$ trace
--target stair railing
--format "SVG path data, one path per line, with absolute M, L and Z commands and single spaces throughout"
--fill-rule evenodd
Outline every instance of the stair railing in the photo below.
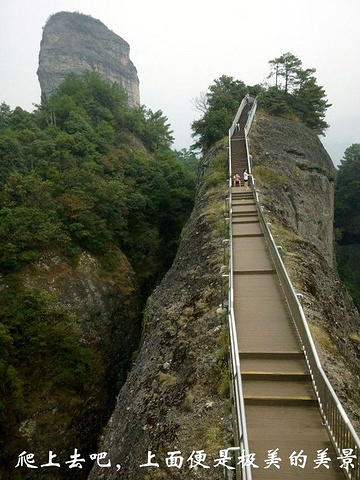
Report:
M 238 349 L 238 345 L 235 322 L 234 309 L 233 269 L 233 240 L 232 217 L 232 198 L 231 187 L 232 183 L 231 174 L 231 138 L 245 106 L 250 102 L 256 107 L 255 98 L 247 96 L 242 100 L 229 132 L 229 214 L 229 294 L 228 319 L 230 342 L 230 367 L 233 401 L 234 423 L 234 439 L 235 449 L 239 450 L 240 454 L 246 456 L 250 454 L 249 450 L 246 423 L 245 409 L 240 366 L 240 359 Z M 244 463 L 240 467 L 236 463 L 236 473 L 240 480 L 252 480 L 252 475 L 250 466 Z M 248 120 L 254 117 L 250 115 Z
M 325 373 L 321 365 L 302 306 L 289 278 L 285 267 L 263 213 L 256 190 L 254 181 L 253 185 L 255 196 L 255 200 L 259 216 L 267 243 L 270 249 L 274 264 L 292 316 L 293 321 L 297 330 L 308 366 L 321 413 L 330 438 L 339 457 L 343 455 L 346 450 L 351 449 L 350 453 L 356 457 L 353 463 L 353 468 L 343 471 L 349 480 L 360 479 L 360 440 L 344 410 Z
M 252 187 L 254 191 L 255 202 L 264 234 L 289 307 L 294 323 L 298 333 L 311 376 L 321 413 L 330 438 L 339 457 L 345 454 L 354 456 L 352 468 L 344 469 L 344 473 L 349 480 L 360 480 L 360 440 L 343 408 L 326 375 L 321 365 L 302 306 L 290 280 L 276 244 L 272 235 L 260 204 L 254 178 L 252 178 Z M 256 98 L 245 127 L 245 139 L 248 152 L 247 138 L 256 110 Z M 248 155 L 249 173 L 252 167 Z
M 230 371 L 232 384 L 233 402 L 234 424 L 234 441 L 235 447 L 240 451 L 241 455 L 249 455 L 248 441 L 246 423 L 244 399 L 241 376 L 240 365 L 240 359 L 239 355 L 234 312 L 234 299 L 233 276 L 233 253 L 232 208 L 231 187 L 230 189 L 230 202 L 229 223 L 230 227 L 229 248 L 229 298 L 228 319 L 230 342 Z M 251 480 L 252 476 L 250 466 L 244 466 L 240 467 L 236 464 L 236 472 L 239 479 L 246 480 Z

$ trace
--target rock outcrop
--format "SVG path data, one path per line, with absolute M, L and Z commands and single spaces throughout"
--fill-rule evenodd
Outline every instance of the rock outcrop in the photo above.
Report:
M 140 310 L 137 286 L 134 272 L 125 256 L 117 249 L 117 269 L 110 272 L 104 269 L 99 258 L 85 251 L 81 253 L 77 266 L 73 268 L 60 253 L 44 252 L 38 262 L 25 268 L 22 273 L 22 288 L 51 297 L 57 308 L 60 316 L 65 312 L 69 317 L 70 321 L 65 328 L 59 322 L 58 329 L 67 328 L 72 332 L 74 342 L 86 348 L 91 360 L 86 374 L 88 379 L 87 386 L 77 391 L 72 388 L 64 372 L 58 383 L 54 385 L 49 379 L 46 371 L 42 371 L 43 379 L 38 382 L 37 388 L 29 388 L 27 398 L 27 416 L 22 420 L 17 438 L 17 449 L 32 449 L 39 463 L 48 456 L 49 448 L 56 453 L 58 462 L 64 463 L 76 446 L 88 460 L 90 454 L 96 450 L 97 440 L 112 411 L 119 388 L 123 384 L 134 352 L 138 346 L 139 336 L 139 314 Z M 71 473 L 62 467 L 50 473 L 51 479 L 56 480 L 75 478 L 85 479 L 92 462 L 87 461 L 73 478 Z M 3 472 L 0 466 L 0 478 L 13 478 L 13 468 Z M 35 478 L 44 479 L 49 477 L 47 469 L 39 469 Z M 59 346 L 64 358 L 69 354 L 65 346 Z M 77 357 L 72 369 L 76 369 L 82 359 Z M 31 343 L 32 337 L 23 340 Z M 59 351 L 54 351 L 53 356 L 59 355 Z
M 113 463 L 113 469 L 106 470 L 94 466 L 88 480 L 124 478 L 131 479 L 221 478 L 218 469 L 213 467 L 214 456 L 219 449 L 231 446 L 230 408 L 224 390 L 220 396 L 217 386 L 222 380 L 219 367 L 226 356 L 224 337 L 226 319 L 219 312 L 218 306 L 221 296 L 220 273 L 222 264 L 226 262 L 223 239 L 228 235 L 224 222 L 224 201 L 227 195 L 227 141 L 221 143 L 203 159 L 201 173 L 202 178 L 195 209 L 183 233 L 181 244 L 173 266 L 148 301 L 142 344 L 134 367 L 119 394 L 117 404 L 100 444 L 100 452 L 107 452 Z M 277 241 L 283 246 L 284 259 L 296 289 L 304 295 L 304 306 L 322 362 L 333 385 L 355 426 L 359 428 L 359 343 L 353 340 L 353 333 L 359 330 L 360 320 L 348 294 L 341 285 L 332 265 L 333 251 L 333 189 L 335 170 L 329 157 L 314 133 L 298 123 L 259 114 L 250 138 L 250 146 L 260 195 Z M 200 468 L 190 472 L 186 461 L 192 452 L 201 450 L 209 454 L 206 460 L 211 469 Z M 166 467 L 169 451 L 184 457 L 183 469 Z M 139 467 L 149 461 L 160 463 L 158 467 Z M 115 464 L 121 469 L 117 474 Z
M 328 262 L 332 265 L 334 248 L 333 235 L 334 207 L 334 186 L 336 175 L 336 171 L 329 156 L 317 136 L 308 128 L 302 124 L 276 117 L 271 117 L 258 113 L 256 117 L 256 121 L 250 137 L 250 147 L 254 163 L 263 181 L 261 185 L 271 191 L 271 195 L 268 199 L 269 207 L 279 222 L 283 224 L 314 245 L 321 251 Z
M 129 46 L 127 42 L 107 28 L 104 24 L 90 16 L 77 13 L 60 12 L 51 16 L 45 25 L 40 48 L 38 74 L 42 95 L 49 97 L 60 84 L 70 73 L 81 74 L 88 70 L 99 72 L 101 77 L 117 84 L 125 90 L 129 106 L 134 107 L 139 106 L 140 102 L 139 87 L 139 82 L 136 69 L 129 57 Z
M 295 290 L 303 295 L 303 305 L 312 333 L 320 359 L 333 387 L 345 408 L 356 429 L 360 431 L 360 370 L 359 366 L 360 352 L 360 316 L 345 288 L 340 281 L 333 263 L 333 197 L 336 172 L 330 158 L 315 134 L 301 124 L 259 113 L 250 135 L 250 148 L 253 160 L 255 181 L 265 213 L 272 226 L 272 233 L 277 243 L 282 246 L 283 259 Z
M 209 163 L 194 211 L 183 232 L 181 245 L 171 269 L 149 299 L 144 320 L 142 345 L 133 368 L 124 386 L 119 393 L 117 404 L 104 435 L 99 449 L 108 453 L 114 468 L 105 470 L 95 466 L 90 476 L 91 480 L 124 478 L 128 480 L 158 478 L 167 479 L 192 478 L 194 470 L 189 471 L 190 463 L 186 461 L 194 451 L 203 450 L 208 456 L 204 462 L 212 468 L 198 468 L 194 474 L 199 479 L 218 479 L 222 472 L 212 466 L 221 449 L 231 446 L 231 424 L 228 394 L 229 382 L 226 368 L 227 342 L 226 316 L 219 306 L 221 299 L 221 267 L 224 261 L 224 239 L 227 235 L 224 218 L 227 168 L 226 161 L 226 147 L 224 143 L 205 158 L 205 166 Z M 165 461 L 170 451 L 180 451 L 185 460 L 182 468 L 168 468 Z M 153 462 L 158 462 L 160 467 L 139 467 L 148 461 L 148 452 L 154 454 Z M 118 474 L 114 465 L 122 465 Z

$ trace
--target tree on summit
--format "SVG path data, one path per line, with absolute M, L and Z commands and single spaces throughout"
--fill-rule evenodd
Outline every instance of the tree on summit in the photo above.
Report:
M 329 126 L 324 119 L 326 110 L 332 105 L 327 102 L 325 91 L 321 86 L 317 85 L 316 78 L 312 75 L 316 72 L 316 68 L 303 69 L 301 60 L 289 52 L 269 61 L 270 67 L 270 73 L 268 78 L 275 78 L 275 86 L 270 87 L 259 95 L 259 106 L 263 107 L 273 114 L 278 115 L 294 115 L 307 126 L 319 134 L 324 134 L 324 130 Z
M 191 102 L 202 115 L 198 120 L 193 121 L 192 126 L 193 136 L 197 141 L 191 148 L 199 148 L 205 151 L 226 135 L 242 99 L 247 94 L 257 96 L 259 106 L 267 110 L 270 114 L 299 120 L 318 134 L 323 134 L 328 125 L 325 120 L 325 112 L 331 105 L 327 100 L 323 87 L 319 86 L 314 75 L 316 68 L 303 69 L 301 60 L 292 53 L 288 52 L 269 61 L 270 71 L 268 78 L 275 78 L 275 85 L 262 85 L 246 86 L 244 82 L 225 75 L 215 80 L 206 93 L 202 93 Z
M 275 76 L 275 84 L 276 88 L 282 88 L 286 94 L 291 92 L 296 86 L 298 78 L 298 73 L 300 69 L 301 65 L 301 61 L 297 57 L 292 54 L 288 52 L 279 57 L 269 61 L 271 69 L 270 73 L 268 76 L 269 79 Z
M 208 88 L 208 92 L 193 101 L 194 106 L 203 113 L 202 118 L 194 121 L 191 126 L 193 131 L 192 137 L 199 137 L 193 147 L 206 150 L 217 141 L 225 136 L 242 99 L 249 92 L 249 88 L 241 81 L 225 75 L 223 75 L 218 79 L 214 80 L 214 83 Z

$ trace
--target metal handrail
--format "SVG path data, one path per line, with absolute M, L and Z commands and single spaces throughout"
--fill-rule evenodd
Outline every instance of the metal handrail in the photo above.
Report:
M 234 396 L 234 404 L 236 412 L 235 424 L 236 430 L 235 446 L 239 448 L 241 454 L 249 455 L 248 439 L 247 434 L 245 412 L 244 398 L 241 378 L 240 363 L 234 313 L 234 300 L 233 277 L 233 247 L 232 214 L 232 206 L 231 187 L 230 189 L 229 204 L 230 208 L 229 213 L 229 227 L 230 231 L 229 240 L 229 311 L 228 320 L 229 324 L 230 344 L 231 372 Z M 250 466 L 246 466 L 242 465 L 241 472 L 241 479 L 246 480 L 251 480 L 252 476 Z M 238 465 L 236 469 L 240 470 Z
M 257 107 L 257 102 L 256 98 L 254 98 L 252 103 L 253 103 L 252 107 L 250 111 L 250 114 L 245 125 L 244 130 L 245 134 L 245 138 L 247 157 L 247 161 L 248 171 L 252 176 L 252 165 L 250 161 L 249 151 L 248 144 L 248 134 L 250 131 L 252 125 L 253 119 L 254 119 Z
M 254 178 L 252 176 L 252 186 L 254 193 L 255 202 L 264 234 L 283 290 L 298 334 L 310 373 L 322 417 L 330 438 L 338 455 L 343 455 L 344 450 L 351 449 L 351 455 L 354 455 L 353 468 L 344 469 L 344 473 L 349 480 L 360 479 L 360 440 L 322 368 L 317 353 L 306 318 L 298 297 L 293 287 L 268 225 L 261 207 Z M 233 385 L 237 418 L 236 420 L 238 436 L 237 442 L 241 449 L 243 454 L 249 454 L 244 401 L 240 369 L 240 363 L 237 342 L 233 304 L 233 278 L 231 188 L 230 189 L 230 240 L 229 245 L 230 249 L 229 302 L 229 321 L 231 356 L 231 362 L 233 373 Z M 244 129 L 247 155 L 248 170 L 251 174 L 252 165 L 249 160 L 248 139 L 247 139 L 257 107 L 256 99 L 253 99 L 252 108 Z M 246 96 L 240 105 L 229 132 L 229 162 L 230 176 L 229 187 L 231 187 L 231 139 L 246 102 Z M 242 467 L 241 478 L 245 480 L 251 480 L 251 469 Z
M 240 366 L 240 361 L 236 331 L 234 311 L 233 268 L 233 241 L 232 218 L 231 168 L 231 139 L 242 112 L 250 97 L 246 96 L 242 101 L 236 114 L 232 125 L 229 130 L 229 145 L 228 149 L 229 153 L 229 311 L 228 320 L 229 324 L 230 346 L 231 372 L 234 401 L 234 405 L 236 413 L 235 424 L 236 431 L 235 440 L 235 445 L 240 451 L 242 455 L 249 455 L 249 450 L 246 423 L 245 409 Z M 242 480 L 252 480 L 252 475 L 250 466 L 245 463 L 242 464 L 241 471 L 237 464 L 237 473 L 239 473 Z M 253 108 L 257 105 L 252 98 Z M 254 117 L 250 115 L 248 120 Z
M 360 440 L 344 410 L 325 373 L 322 368 L 310 330 L 302 307 L 290 280 L 283 262 L 273 237 L 269 229 L 260 204 L 258 194 L 256 191 L 255 181 L 253 181 L 253 187 L 255 195 L 255 201 L 260 220 L 271 255 L 295 325 L 298 333 L 312 380 L 320 411 L 331 440 L 338 455 L 341 456 L 344 449 L 352 449 L 352 455 L 356 456 L 355 462 L 353 462 L 354 468 L 348 471 L 344 470 L 345 475 L 351 480 L 360 478 Z
M 325 373 L 321 365 L 302 306 L 289 278 L 286 269 L 264 215 L 259 199 L 254 178 L 252 178 L 252 187 L 254 191 L 255 202 L 261 224 L 283 290 L 301 343 L 311 376 L 319 407 L 321 413 L 330 438 L 338 455 L 341 456 L 344 449 L 351 449 L 356 458 L 353 464 L 353 468 L 348 470 L 344 469 L 344 473 L 349 480 L 360 479 L 360 440 L 344 410 Z M 247 138 L 256 109 L 256 103 L 255 108 L 245 127 L 245 138 Z

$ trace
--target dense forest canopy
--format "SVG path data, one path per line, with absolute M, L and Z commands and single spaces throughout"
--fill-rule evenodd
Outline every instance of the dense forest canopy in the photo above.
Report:
M 335 223 L 337 242 L 337 260 L 340 277 L 344 281 L 358 308 L 360 311 L 360 251 L 359 247 L 360 243 L 360 144 L 352 144 L 352 145 L 345 150 L 344 156 L 339 167 L 337 181 L 335 191 Z
M 129 109 L 126 105 L 124 92 L 116 86 L 103 81 L 98 75 L 90 72 L 82 76 L 70 75 L 53 95 L 30 114 L 18 107 L 13 111 L 4 103 L 0 110 L 0 173 L 1 185 L 0 268 L 5 272 L 15 271 L 25 262 L 35 260 L 43 249 L 51 246 L 59 249 L 73 259 L 82 248 L 100 254 L 110 253 L 111 245 L 119 246 L 129 257 L 135 268 L 140 258 L 146 257 L 149 264 L 157 265 L 160 259 L 167 258 L 162 271 L 168 267 L 170 259 L 174 254 L 174 248 L 167 250 L 168 240 L 177 238 L 193 204 L 195 175 L 195 157 L 186 162 L 170 149 L 173 139 L 167 120 L 161 111 L 155 112 L 145 108 Z M 131 137 L 141 141 L 145 147 L 131 148 Z
M 192 123 L 193 136 L 196 140 L 193 148 L 199 148 L 205 151 L 217 141 L 226 135 L 242 99 L 247 94 L 257 96 L 259 107 L 264 108 L 271 114 L 299 120 L 318 134 L 323 134 L 328 125 L 324 120 L 326 111 L 330 106 L 326 99 L 326 95 L 324 89 L 318 85 L 314 76 L 315 69 L 303 69 L 301 60 L 289 52 L 269 61 L 270 69 L 269 78 L 275 78 L 275 86 L 263 85 L 246 86 L 242 81 L 223 75 L 211 85 L 206 93 L 195 99 L 194 105 L 202 114 L 201 118 Z
M 51 295 L 37 291 L 22 283 L 23 268 L 38 260 L 43 252 L 50 251 L 65 258 L 71 266 L 76 266 L 81 252 L 90 252 L 98 258 L 107 273 L 118 269 L 118 248 L 126 254 L 137 274 L 144 298 L 169 267 L 175 254 L 181 230 L 191 211 L 195 196 L 196 157 L 185 149 L 179 152 L 171 150 L 173 138 L 168 121 L 161 111 L 154 112 L 143 106 L 134 110 L 127 107 L 123 90 L 103 80 L 95 73 L 89 72 L 81 76 L 70 75 L 52 96 L 38 105 L 32 114 L 18 107 L 12 110 L 4 102 L 0 107 L 0 438 L 0 477 L 5 479 L 24 478 L 17 469 L 14 474 L 14 458 L 29 446 L 19 432 L 19 427 L 38 400 L 38 396 L 45 388 L 58 421 L 82 423 L 74 447 L 96 446 L 97 436 L 114 401 L 123 368 L 118 361 L 115 372 L 110 373 L 101 352 L 95 351 L 79 339 L 75 319 L 60 309 Z M 53 439 L 52 420 L 44 425 L 44 437 L 39 442 Z M 76 425 L 70 430 L 76 432 Z

